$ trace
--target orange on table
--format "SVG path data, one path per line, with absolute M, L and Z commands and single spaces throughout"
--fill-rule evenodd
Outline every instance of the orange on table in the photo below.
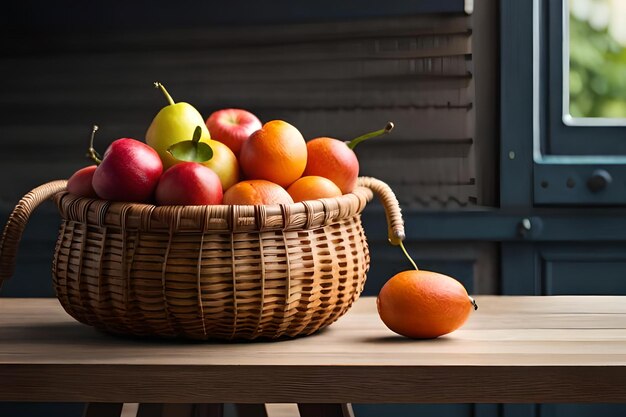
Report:
M 464 324 L 475 305 L 460 282 L 448 276 L 434 272 L 418 270 L 410 270 L 398 273 L 385 283 L 377 298 L 377 306 L 379 314 L 382 320 L 389 329 L 401 335 L 411 338 L 434 338 L 452 332 Z
M 246 180 L 238 183 L 229 188 L 224 194 L 223 199 L 223 204 L 230 205 L 257 205 L 280 204 L 293 204 L 293 200 L 286 190 L 279 185 L 265 180 Z
M 246 178 L 268 180 L 284 187 L 288 186 L 300 177 L 304 171 L 307 161 L 307 149 L 305 140 L 297 128 L 284 121 L 274 120 L 264 124 L 262 129 L 255 131 L 242 145 L 239 157 L 239 161 Z
M 306 176 L 300 178 L 288 187 L 287 191 L 291 196 L 295 202 L 325 198 L 337 197 L 342 195 L 342 191 L 329 179 L 319 176 Z

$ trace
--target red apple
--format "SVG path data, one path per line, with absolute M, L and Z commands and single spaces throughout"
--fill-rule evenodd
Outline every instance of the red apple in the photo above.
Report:
M 247 140 L 252 133 L 262 128 L 261 122 L 255 115 L 246 110 L 230 108 L 216 111 L 210 115 L 206 122 L 207 127 L 210 133 L 212 139 L 222 142 L 230 148 L 236 156 L 238 156 L 243 142 Z
M 80 169 L 73 174 L 68 180 L 67 185 L 67 190 L 72 194 L 83 197 L 94 198 L 98 198 L 92 184 L 92 181 L 95 170 L 97 169 L 97 165 L 92 165 Z
M 161 160 L 158 154 L 154 149 L 142 142 L 129 138 L 122 138 L 113 142 L 106 151 L 93 176 L 93 187 L 99 197 L 106 200 L 132 202 L 146 202 L 151 199 L 163 169 Z
M 166 170 L 161 177 L 156 189 L 156 200 L 158 205 L 214 205 L 222 203 L 223 193 L 221 182 L 219 177 L 214 171 L 199 163 L 193 162 L 183 162 L 175 165 Z

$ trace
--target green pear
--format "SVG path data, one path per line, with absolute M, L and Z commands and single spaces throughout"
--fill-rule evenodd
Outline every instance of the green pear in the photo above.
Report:
M 200 126 L 201 130 L 201 136 L 200 141 L 205 142 L 209 141 L 210 135 L 202 115 L 190 104 L 183 102 L 175 103 L 163 85 L 159 82 L 155 82 L 155 87 L 161 90 L 170 104 L 162 108 L 154 118 L 146 133 L 145 139 L 147 144 L 157 151 L 162 161 L 164 170 L 179 162 L 167 151 L 171 146 L 181 141 L 187 140 L 193 136 L 195 128 Z

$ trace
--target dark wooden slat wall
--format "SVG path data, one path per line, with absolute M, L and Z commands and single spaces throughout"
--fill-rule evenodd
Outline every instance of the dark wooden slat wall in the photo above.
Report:
M 403 204 L 412 207 L 491 205 L 494 201 L 479 201 L 477 187 L 477 165 L 494 162 L 476 160 L 474 131 L 471 17 L 459 15 L 436 15 L 366 21 L 186 30 L 134 34 L 130 36 L 108 35 L 34 37 L 10 46 L 0 62 L 3 92 L 0 98 L 0 132 L 5 150 L 0 174 L 23 171 L 21 180 L 2 189 L 2 202 L 14 200 L 29 187 L 53 178 L 66 176 L 83 163 L 83 149 L 91 123 L 101 124 L 100 147 L 121 135 L 141 139 L 153 116 L 166 102 L 150 85 L 155 79 L 164 82 L 176 100 L 192 102 L 205 116 L 217 108 L 235 106 L 251 109 L 264 120 L 282 118 L 297 126 L 308 139 L 324 135 L 349 139 L 393 120 L 398 127 L 393 134 L 358 149 L 363 174 L 380 177 L 396 189 Z
M 27 33 L 7 36 L 1 41 L 3 52 L 0 58 L 0 139 L 4 147 L 0 155 L 0 176 L 11 179 L 0 186 L 0 209 L 5 216 L 23 193 L 48 180 L 67 177 L 76 169 L 88 163 L 83 154 L 92 123 L 100 124 L 98 146 L 102 151 L 110 141 L 123 136 L 141 139 L 156 112 L 167 103 L 151 83 L 156 80 L 164 82 L 176 100 L 191 102 L 205 117 L 217 108 L 234 106 L 248 108 L 265 120 L 280 118 L 297 125 L 307 139 L 322 135 L 347 139 L 381 127 L 390 119 L 398 126 L 392 134 L 358 147 L 362 175 L 373 175 L 389 183 L 398 195 L 404 210 L 469 208 L 495 205 L 495 88 L 495 8 L 492 0 L 478 5 L 473 15 L 439 14 L 316 23 L 262 25 L 123 31 Z M 416 258 L 461 278 L 468 286 L 484 293 L 497 289 L 495 245 L 481 245 L 461 253 L 454 242 L 433 247 L 419 244 L 419 236 L 412 236 Z M 54 240 L 55 209 L 48 205 L 32 222 L 43 226 L 26 230 L 16 280 L 35 274 L 39 283 L 48 283 L 49 259 Z M 391 272 L 404 265 L 401 253 L 384 251 L 385 236 L 369 236 L 373 249 L 373 272 L 379 277 L 365 292 L 373 294 Z M 22 294 L 17 283 L 8 283 L 4 294 Z M 36 295 L 47 295 L 50 289 L 34 285 Z
M 213 2 L 201 1 L 175 2 L 163 0 L 138 1 L 112 0 L 105 3 L 87 2 L 77 2 L 73 0 L 59 0 L 49 4 L 35 0 L 24 0 L 17 2 L 8 2 L 3 5 L 3 12 L 0 16 L 0 27 L 12 32 L 30 29 L 64 31 L 68 32 L 89 29 L 110 29 L 121 30 L 172 27 L 180 28 L 213 25 L 232 25 L 286 22 L 299 22 L 356 19 L 438 13 L 463 13 L 467 4 L 474 3 L 468 0 L 423 0 L 411 2 L 404 0 L 388 0 L 384 2 L 373 0 L 318 0 L 314 2 L 295 2 L 291 0 L 274 0 L 270 2 L 258 2 L 247 0 L 232 0 L 228 2 Z

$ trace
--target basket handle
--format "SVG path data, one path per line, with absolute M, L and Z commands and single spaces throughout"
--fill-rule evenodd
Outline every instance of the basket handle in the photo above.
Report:
M 14 272 L 18 246 L 22 235 L 30 216 L 37 207 L 43 202 L 47 200 L 57 193 L 66 189 L 67 180 L 57 180 L 42 185 L 32 190 L 21 199 L 15 207 L 9 217 L 5 226 L 0 242 L 0 289 L 3 281 L 11 277 Z
M 383 181 L 370 177 L 358 177 L 358 186 L 369 188 L 380 200 L 384 208 L 387 222 L 389 242 L 394 245 L 400 245 L 405 238 L 404 224 L 399 203 L 392 189 Z

